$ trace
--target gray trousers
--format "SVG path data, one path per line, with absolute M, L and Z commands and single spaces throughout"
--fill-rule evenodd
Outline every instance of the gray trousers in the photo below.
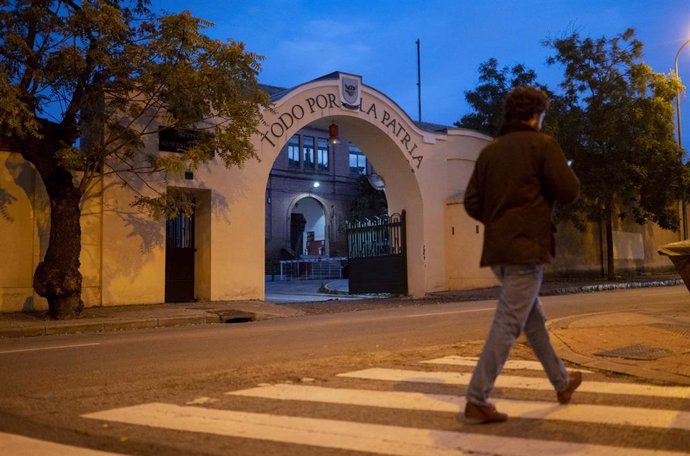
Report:
M 539 360 L 556 391 L 562 391 L 567 387 L 569 378 L 563 363 L 552 347 L 546 325 L 546 318 L 538 296 L 543 278 L 543 264 L 517 264 L 496 266 L 492 268 L 502 286 L 494 319 L 477 365 L 474 370 L 467 392 L 467 400 L 478 405 L 488 405 L 488 398 L 518 336 L 524 332 L 532 349 Z

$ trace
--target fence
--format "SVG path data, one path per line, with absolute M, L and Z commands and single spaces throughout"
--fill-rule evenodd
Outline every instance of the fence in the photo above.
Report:
M 323 258 L 304 258 L 296 260 L 281 260 L 279 263 L 279 280 L 309 280 L 332 279 L 338 279 L 343 278 L 343 268 L 347 263 L 347 257 L 325 257 Z
M 404 213 L 402 214 L 394 214 L 390 216 L 384 216 L 346 222 L 348 235 L 348 248 L 349 258 L 359 258 L 376 257 L 388 255 L 400 255 L 404 254 L 405 243 L 404 236 Z

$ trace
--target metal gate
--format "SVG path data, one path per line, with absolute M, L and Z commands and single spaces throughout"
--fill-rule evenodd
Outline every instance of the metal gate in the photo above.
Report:
M 407 285 L 405 211 L 401 213 L 385 216 L 347 222 L 349 294 L 370 293 L 380 293 L 407 294 Z

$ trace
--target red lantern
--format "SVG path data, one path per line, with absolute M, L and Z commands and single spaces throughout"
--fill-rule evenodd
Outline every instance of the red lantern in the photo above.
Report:
M 338 126 L 334 123 L 332 123 L 329 127 L 329 142 L 332 144 L 338 144 L 340 143 L 339 136 L 339 130 Z

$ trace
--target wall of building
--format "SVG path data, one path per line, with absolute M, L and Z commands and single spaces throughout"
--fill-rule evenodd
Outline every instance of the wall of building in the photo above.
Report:
M 164 301 L 165 241 L 165 222 L 161 220 L 154 220 L 146 213 L 131 206 L 134 201 L 134 192 L 126 188 L 122 188 L 119 181 L 109 177 L 104 184 L 103 209 L 103 279 L 103 305 L 120 305 L 142 303 L 160 303 Z M 166 187 L 160 182 L 152 178 L 148 183 L 160 189 Z M 136 190 L 143 191 L 143 187 Z
M 308 127 L 323 135 L 332 121 L 338 124 L 342 136 L 366 152 L 367 159 L 385 181 L 389 212 L 407 211 L 407 259 L 409 294 L 417 297 L 433 291 L 489 286 L 496 283 L 488 269 L 479 269 L 482 227 L 467 216 L 462 205 L 463 193 L 480 150 L 491 138 L 459 128 L 436 133 L 420 129 L 394 102 L 370 87 L 362 86 L 361 105 L 354 109 L 339 105 L 337 75 L 301 85 L 274 103 L 274 110 L 265 112 L 265 124 L 253 140 L 260 160 L 250 160 L 241 168 L 226 169 L 217 159 L 197 169 L 191 179 L 178 178 L 167 181 L 154 176 L 136 189 L 122 188 L 117 181 L 107 177 L 83 204 L 82 272 L 84 276 L 84 299 L 86 306 L 159 303 L 165 300 L 166 224 L 131 206 L 136 192 L 149 192 L 149 187 L 162 191 L 168 186 L 188 189 L 198 200 L 195 222 L 195 299 L 208 300 L 264 299 L 264 268 L 266 252 L 289 243 L 289 230 L 284 229 L 296 202 L 305 197 L 313 198 L 325 209 L 330 255 L 340 255 L 345 236 L 342 226 L 349 207 L 351 182 L 330 171 L 318 177 L 327 177 L 319 188 L 304 189 L 313 175 L 298 184 L 273 170 L 275 164 L 285 163 L 284 146 L 292 135 Z M 0 250 L 6 256 L 0 266 L 0 312 L 45 308 L 45 302 L 32 294 L 32 273 L 46 249 L 49 223 L 47 199 L 39 177 L 16 153 L 0 152 Z M 642 227 L 623 220 L 615 225 L 616 249 L 614 253 L 617 264 L 640 271 L 669 265 L 668 259 L 655 255 L 658 244 L 678 240 L 678 235 L 648 224 Z M 567 226 L 558 227 L 558 258 L 551 267 L 551 272 L 594 272 L 602 265 L 598 227 L 592 226 L 582 233 Z M 332 155 L 333 170 L 349 168 L 347 152 Z M 146 145 L 151 153 L 158 149 L 157 140 L 149 139 Z
M 443 196 L 446 202 L 444 218 L 444 230 L 445 248 L 447 252 L 446 264 L 447 274 L 447 288 L 453 290 L 459 290 L 488 287 L 496 285 L 496 280 L 490 269 L 478 267 L 481 255 L 483 236 L 483 225 L 470 218 L 465 211 L 463 203 L 465 190 L 473 171 L 475 162 L 482 148 L 491 141 L 490 137 L 464 129 L 456 129 L 448 132 L 450 137 L 462 142 L 465 147 L 457 147 L 447 151 L 445 158 L 446 162 L 444 167 L 445 189 Z
M 45 189 L 41 192 L 35 189 L 43 185 L 31 165 L 23 161 L 19 154 L 0 151 L 0 250 L 3 254 L 3 260 L 0 264 L 0 310 L 6 312 L 47 308 L 47 303 L 41 301 L 33 292 L 32 279 L 34 270 L 46 250 L 49 225 L 46 199 L 37 197 L 37 193 L 45 193 Z
M 620 274 L 662 272 L 674 270 L 672 264 L 666 257 L 658 255 L 657 250 L 659 246 L 667 243 L 679 241 L 681 237 L 680 233 L 663 229 L 652 223 L 641 225 L 634 222 L 630 217 L 616 218 L 613 222 L 613 255 L 615 271 Z M 606 269 L 607 261 L 605 228 L 597 223 L 588 223 L 582 232 L 569 223 L 560 223 L 556 234 L 557 254 L 552 264 L 546 269 L 546 273 L 560 276 L 579 275 L 601 275 Z
M 468 216 L 461 200 L 452 200 L 446 205 L 445 224 L 445 243 L 448 254 L 446 259 L 447 279 L 447 289 L 452 290 L 463 290 L 496 286 L 497 282 L 495 277 L 489 268 L 479 268 L 479 261 L 481 256 L 483 236 L 483 225 L 475 221 Z
M 464 263 L 468 257 L 478 262 L 481 255 L 484 227 L 466 214 L 461 198 L 448 202 L 446 214 L 446 243 L 449 253 L 447 261 L 448 277 L 448 288 L 460 290 L 494 286 L 496 282 L 489 268 L 484 268 L 479 271 L 465 268 Z M 556 256 L 552 262 L 545 267 L 545 275 L 559 277 L 600 276 L 606 269 L 605 243 L 603 256 L 601 241 L 605 242 L 605 236 L 598 224 L 588 223 L 582 232 L 569 223 L 561 223 L 557 226 L 556 241 Z M 614 231 L 614 266 L 618 275 L 675 271 L 672 264 L 667 258 L 658 254 L 657 250 L 660 245 L 679 240 L 679 233 L 662 229 L 650 223 L 643 225 L 626 226 L 628 231 Z
M 21 158 L 20 154 L 7 151 L 0 151 L 0 251 L 4 257 L 0 265 L 0 312 L 43 310 L 48 308 L 47 301 L 36 294 L 33 289 L 33 273 L 45 254 L 48 244 L 50 229 L 50 213 L 48 197 L 41 179 L 33 166 Z M 101 199 L 97 194 L 99 185 L 91 191 L 95 194 L 83 201 L 81 218 L 82 240 L 82 248 L 80 257 L 83 289 L 82 298 L 87 307 L 101 304 L 101 248 L 102 244 L 101 229 Z

